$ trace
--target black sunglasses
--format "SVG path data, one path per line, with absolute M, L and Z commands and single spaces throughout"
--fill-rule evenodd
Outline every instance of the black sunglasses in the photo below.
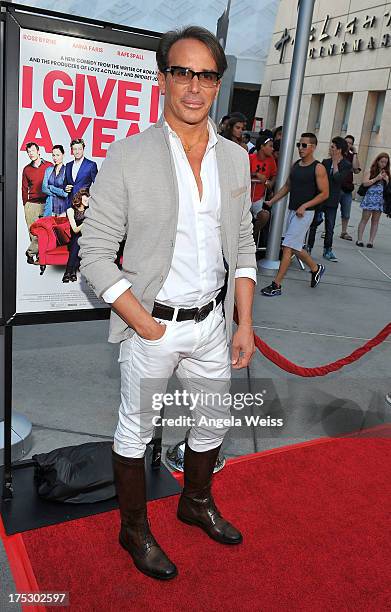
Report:
M 302 143 L 298 142 L 297 141 L 296 146 L 298 149 L 301 148 L 305 149 L 309 146 L 308 143 Z
M 213 71 L 201 71 L 197 72 L 192 70 L 188 68 L 177 66 L 173 66 L 166 68 L 163 72 L 171 74 L 175 82 L 182 84 L 189 84 L 196 75 L 202 87 L 212 87 L 216 86 L 221 77 L 220 73 Z

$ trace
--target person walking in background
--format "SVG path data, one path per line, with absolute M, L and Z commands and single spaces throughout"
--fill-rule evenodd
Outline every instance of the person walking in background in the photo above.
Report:
M 247 151 L 247 147 L 242 138 L 243 132 L 245 128 L 245 124 L 239 117 L 234 116 L 229 119 L 227 127 L 222 135 L 227 139 L 238 144 L 242 147 Z
M 247 125 L 247 117 L 242 113 L 238 111 L 234 111 L 229 114 L 223 116 L 220 121 L 218 128 L 218 133 L 223 136 L 228 127 L 229 121 L 232 118 L 236 118 L 237 121 L 243 123 L 244 126 L 243 129 L 246 129 Z
M 283 133 L 283 126 L 278 126 L 273 129 L 272 134 L 273 140 L 274 142 L 281 141 Z
M 322 160 L 322 163 L 326 169 L 329 183 L 329 196 L 326 201 L 322 204 L 321 211 L 323 211 L 325 219 L 325 232 L 323 257 L 329 261 L 337 263 L 338 260 L 332 249 L 333 243 L 333 238 L 337 212 L 341 191 L 341 186 L 353 169 L 350 162 L 345 159 L 348 148 L 347 142 L 341 137 L 333 138 L 329 148 L 330 158 Z M 310 253 L 314 245 L 317 227 L 319 226 L 319 213 L 312 222 L 308 238 L 308 249 Z
M 38 238 L 30 233 L 30 227 L 39 217 L 43 216 L 46 199 L 46 195 L 42 190 L 42 186 L 46 169 L 52 167 L 51 163 L 41 158 L 40 154 L 39 147 L 35 142 L 30 142 L 26 144 L 26 152 L 31 162 L 23 169 L 22 178 L 22 200 L 27 228 L 29 233 L 30 243 L 26 251 L 27 264 L 38 264 Z
M 74 161 L 68 162 L 66 165 L 65 176 L 65 190 L 68 194 L 68 208 L 72 207 L 72 199 L 75 194 L 82 189 L 89 189 L 92 184 L 95 180 L 98 170 L 95 162 L 84 157 L 85 143 L 82 137 L 71 141 L 70 145 L 72 154 L 74 157 Z
M 289 193 L 289 212 L 286 233 L 282 244 L 283 248 L 283 253 L 277 275 L 271 284 L 261 290 L 262 294 L 269 297 L 278 296 L 282 293 L 281 284 L 291 262 L 292 254 L 296 255 L 311 269 L 311 277 L 310 286 L 316 288 L 325 270 L 324 266 L 315 262 L 307 251 L 303 248 L 305 241 L 305 237 L 313 219 L 315 209 L 327 199 L 329 194 L 329 189 L 326 170 L 324 166 L 313 157 L 317 144 L 317 139 L 314 133 L 303 133 L 297 146 L 299 152 L 300 160 L 296 161 L 291 170 L 289 178 L 285 184 L 266 205 L 271 206 Z
M 219 123 L 218 130 L 218 132 L 221 136 L 227 128 L 228 126 L 228 122 L 230 118 L 230 115 L 224 115 L 221 119 Z
M 378 155 L 373 162 L 369 171 L 364 173 L 364 178 L 363 185 L 367 190 L 360 204 L 362 211 L 362 216 L 358 228 L 358 238 L 355 244 L 360 247 L 364 247 L 363 238 L 363 233 L 370 218 L 371 221 L 369 241 L 366 246 L 372 249 L 377 232 L 380 218 L 383 211 L 384 201 L 384 189 L 389 187 L 390 175 L 390 156 L 385 152 Z
M 257 138 L 256 145 L 256 153 L 249 155 L 252 184 L 251 193 L 252 206 L 251 210 L 254 220 L 254 239 L 256 246 L 258 243 L 259 234 L 269 221 L 270 217 L 270 209 L 264 205 L 264 197 L 267 190 L 272 190 L 274 186 L 277 173 L 277 167 L 273 155 L 273 141 L 270 133 L 265 133 Z
M 352 201 L 352 193 L 354 190 L 353 175 L 361 172 L 360 164 L 354 143 L 355 139 L 352 135 L 347 135 L 345 139 L 348 145 L 348 150 L 345 157 L 352 165 L 352 171 L 350 172 L 342 183 L 341 188 L 340 200 L 341 218 L 342 229 L 341 230 L 340 238 L 345 240 L 352 241 L 352 237 L 347 230 L 350 217 Z
M 54 145 L 52 149 L 52 156 L 54 167 L 50 166 L 46 168 L 43 181 L 42 188 L 43 193 L 47 194 L 45 209 L 43 215 L 44 217 L 51 216 L 64 216 L 68 207 L 68 193 L 64 190 L 65 174 L 65 165 L 63 164 L 64 150 L 63 145 Z
M 243 140 L 244 144 L 246 144 L 248 151 L 249 154 L 255 153 L 256 152 L 256 148 L 251 141 L 251 137 L 250 133 L 246 132 L 244 132 L 243 135 Z

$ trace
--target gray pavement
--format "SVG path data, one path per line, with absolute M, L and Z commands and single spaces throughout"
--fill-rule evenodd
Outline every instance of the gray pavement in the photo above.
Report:
M 266 299 L 259 290 L 271 280 L 264 272 L 258 274 L 254 312 L 255 332 L 269 344 L 297 364 L 315 366 L 330 362 L 348 354 L 372 337 L 390 321 L 391 279 L 391 220 L 383 216 L 374 249 L 358 249 L 354 243 L 339 239 L 340 228 L 337 221 L 334 249 L 339 259 L 338 263 L 326 262 L 326 273 L 317 289 L 309 288 L 309 271 L 301 271 L 294 261 L 283 284 L 283 296 Z M 61 446 L 111 438 L 116 425 L 119 394 L 118 347 L 107 343 L 108 321 L 16 327 L 14 337 L 14 409 L 23 413 L 33 422 L 33 446 L 27 457 L 37 452 L 45 452 Z M 391 415 L 384 402 L 384 395 L 391 387 L 390 374 L 391 338 L 358 362 L 324 378 L 303 379 L 280 370 L 257 352 L 251 365 L 252 387 L 266 390 L 263 414 L 281 411 L 284 417 L 284 428 L 256 427 L 254 432 L 244 428 L 232 428 L 224 446 L 227 456 L 234 456 L 389 421 Z M 164 433 L 164 446 L 180 440 L 186 428 L 169 428 Z M 355 238 L 360 212 L 358 203 L 354 203 L 349 231 Z M 319 230 L 313 254 L 321 262 L 322 243 Z M 245 381 L 246 371 L 234 373 L 235 377 Z M 166 416 L 174 416 L 173 409 L 166 409 Z M 246 383 L 240 389 L 247 391 Z

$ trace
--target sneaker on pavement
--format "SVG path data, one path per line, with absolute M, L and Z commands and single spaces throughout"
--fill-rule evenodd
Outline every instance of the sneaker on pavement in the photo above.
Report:
M 387 393 L 385 397 L 387 403 L 391 405 L 391 392 L 389 393 Z
M 261 289 L 261 293 L 264 295 L 269 297 L 280 296 L 282 292 L 281 286 L 278 286 L 273 280 L 272 283 L 268 286 Z
M 331 249 L 330 250 L 326 250 L 323 255 L 323 257 L 329 261 L 334 262 L 338 262 L 338 260 L 337 258 Z
M 310 284 L 312 288 L 316 287 L 319 283 L 325 271 L 325 266 L 321 264 L 318 264 L 318 268 L 316 272 L 311 272 L 311 284 Z

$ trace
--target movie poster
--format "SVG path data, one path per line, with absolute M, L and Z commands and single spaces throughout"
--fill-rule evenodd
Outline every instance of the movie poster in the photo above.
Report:
M 81 234 L 84 212 L 88 204 L 89 189 L 94 181 L 111 142 L 139 133 L 157 121 L 160 111 L 159 93 L 154 52 L 78 38 L 22 29 L 20 44 L 19 134 L 17 218 L 17 284 L 16 313 L 88 309 L 108 306 L 95 296 L 79 272 L 78 239 Z

